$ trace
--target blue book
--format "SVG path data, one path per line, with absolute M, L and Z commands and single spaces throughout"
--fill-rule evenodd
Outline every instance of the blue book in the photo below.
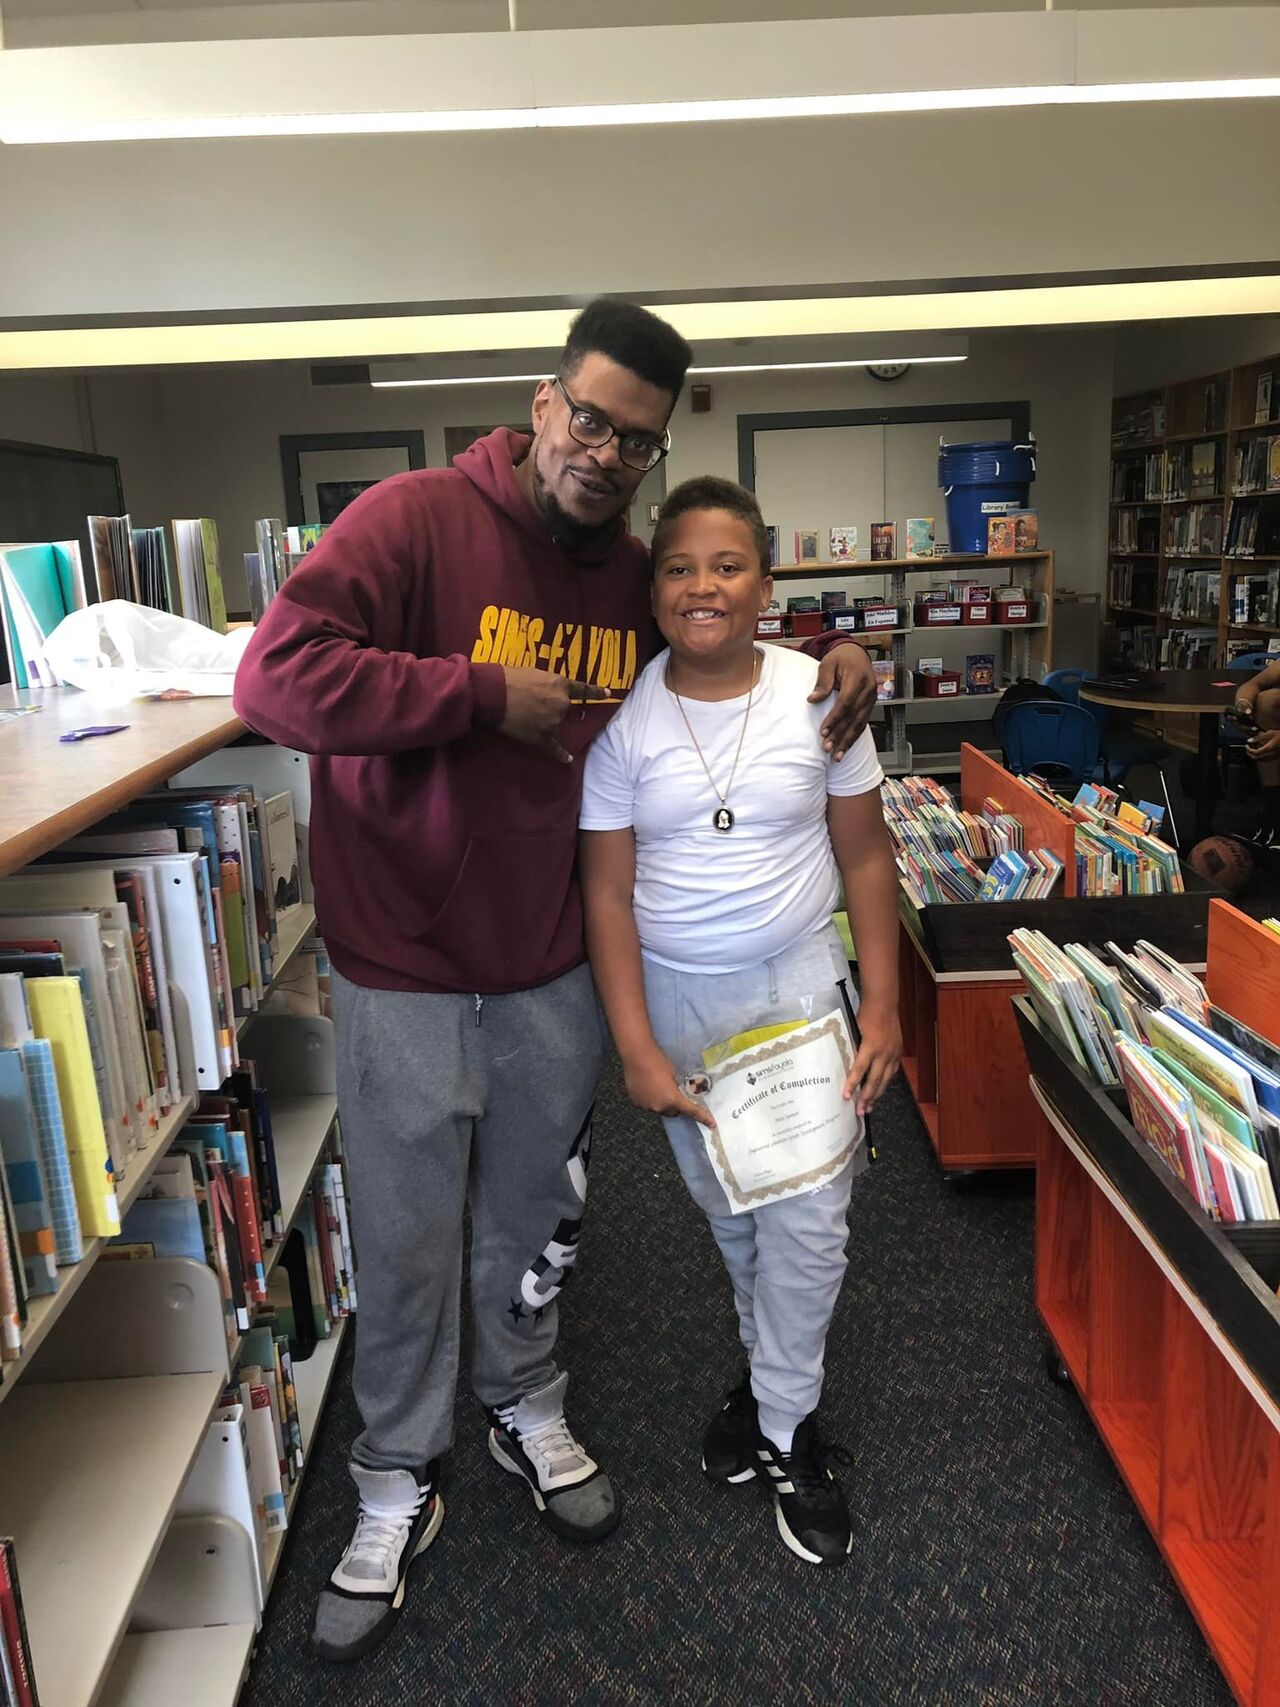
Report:
M 42 1160 L 54 1235 L 56 1263 L 61 1266 L 76 1264 L 83 1258 L 83 1239 L 67 1147 L 67 1141 L 51 1043 L 45 1039 L 32 1039 L 21 1045 Z
M 1229 1041 L 1179 1010 L 1166 1006 L 1161 1011 L 1171 1023 L 1176 1023 L 1222 1054 L 1250 1075 L 1259 1107 L 1280 1117 L 1280 1077 L 1256 1059 Z
M 198 1202 L 193 1198 L 156 1198 L 139 1200 L 130 1208 L 123 1220 L 121 1232 L 109 1244 L 151 1244 L 156 1257 L 188 1257 L 204 1265 L 207 1261 Z
M 39 1142 L 22 1055 L 17 1047 L 0 1049 L 0 1144 L 18 1238 L 18 1244 L 29 1296 L 53 1293 L 58 1287 L 55 1242 L 40 1153 Z

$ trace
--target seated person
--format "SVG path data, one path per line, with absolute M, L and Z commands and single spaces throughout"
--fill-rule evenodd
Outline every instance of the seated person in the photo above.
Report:
M 704 1433 L 702 1468 L 716 1482 L 742 1483 L 760 1476 L 774 1498 L 778 1530 L 790 1551 L 813 1564 L 841 1564 L 853 1546 L 847 1505 L 816 1425 L 827 1332 L 843 1279 L 851 1186 L 868 1162 L 862 1119 L 897 1072 L 901 1050 L 897 1010 L 897 876 L 880 805 L 881 772 L 869 730 L 838 760 L 823 750 L 820 709 L 805 702 L 816 664 L 800 652 L 755 643 L 756 621 L 772 592 L 767 531 L 754 496 L 729 481 L 704 477 L 678 486 L 662 507 L 653 541 L 653 609 L 668 648 L 651 662 L 587 758 L 581 814 L 580 859 L 589 957 L 634 1103 L 661 1116 L 689 1193 L 707 1216 L 730 1277 L 749 1369 Z M 830 1175 L 781 1199 L 734 1210 L 703 1140 L 714 1119 L 690 1094 L 708 1089 L 702 1051 L 755 1028 L 839 1011 L 848 962 L 831 921 L 842 876 L 861 982 L 860 1047 L 847 1053 L 843 1097 L 857 1100 Z
M 1264 835 L 1273 843 L 1280 842 L 1280 656 L 1238 689 L 1233 709 L 1247 736 L 1246 751 L 1256 764 L 1261 788 L 1265 818 Z

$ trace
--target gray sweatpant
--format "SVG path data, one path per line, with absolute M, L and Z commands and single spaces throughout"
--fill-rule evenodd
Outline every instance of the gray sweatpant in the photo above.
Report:
M 847 1216 L 853 1180 L 868 1164 L 865 1142 L 838 1176 L 818 1190 L 734 1215 L 707 1154 L 700 1125 L 682 1116 L 663 1121 L 678 1165 L 692 1198 L 705 1213 L 728 1271 L 763 1431 L 770 1435 L 793 1429 L 817 1407 L 822 1388 L 826 1336 L 846 1268 Z M 643 957 L 646 1002 L 653 1033 L 681 1079 L 701 1069 L 701 1049 L 747 1028 L 805 1017 L 799 1002 L 814 992 L 824 955 L 830 956 L 831 984 L 849 973 L 844 953 L 834 929 L 747 970 L 718 974 L 684 974 Z
M 373 1469 L 418 1469 L 450 1447 L 458 1366 L 464 1205 L 471 1201 L 472 1386 L 484 1406 L 504 1406 L 556 1379 L 557 1296 L 573 1264 L 585 1202 L 593 1101 L 602 1064 L 603 1025 L 589 972 L 584 966 L 543 987 L 507 995 L 479 997 L 373 990 L 332 975 L 338 1054 L 338 1099 L 350 1178 L 353 1233 L 360 1257 L 360 1300 L 353 1385 L 364 1428 L 352 1451 L 357 1463 Z

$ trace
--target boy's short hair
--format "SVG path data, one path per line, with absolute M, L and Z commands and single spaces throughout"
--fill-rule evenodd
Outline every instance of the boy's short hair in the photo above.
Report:
M 717 476 L 702 476 L 685 480 L 669 494 L 661 507 L 652 540 L 651 561 L 655 566 L 668 534 L 678 517 L 692 511 L 719 510 L 728 512 L 746 523 L 751 530 L 762 575 L 769 575 L 772 567 L 769 534 L 755 495 L 735 482 Z
M 558 372 L 570 380 L 585 356 L 593 352 L 603 355 L 658 388 L 669 393 L 674 401 L 679 397 L 692 356 L 690 345 L 671 325 L 637 304 L 622 299 L 599 297 L 587 305 L 574 319 L 560 358 Z

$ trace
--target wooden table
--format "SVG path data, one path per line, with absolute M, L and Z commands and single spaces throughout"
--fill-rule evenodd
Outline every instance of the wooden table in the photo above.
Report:
M 107 702 L 96 694 L 65 687 L 19 691 L 7 686 L 0 688 L 0 709 L 38 703 L 39 712 L 0 724 L 0 875 L 13 871 L 246 732 L 227 697 L 166 701 Z M 78 727 L 125 724 L 123 732 L 64 745 L 58 737 Z
M 1193 841 L 1197 842 L 1212 833 L 1212 808 L 1216 789 L 1220 715 L 1232 708 L 1238 688 L 1256 673 L 1211 669 L 1154 672 L 1146 687 L 1130 692 L 1106 687 L 1096 679 L 1080 683 L 1079 698 L 1118 710 L 1193 714 L 1198 717 L 1198 774 Z

